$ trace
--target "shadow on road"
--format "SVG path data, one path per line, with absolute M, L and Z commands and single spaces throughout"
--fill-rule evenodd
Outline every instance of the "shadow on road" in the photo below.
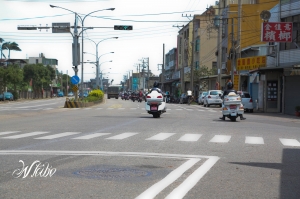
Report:
M 282 155 L 282 163 L 268 163 L 254 162 L 250 163 L 236 162 L 229 162 L 232 164 L 236 164 L 249 166 L 258 167 L 268 168 L 281 170 L 280 183 L 280 199 L 299 199 L 300 197 L 300 149 L 284 149 Z

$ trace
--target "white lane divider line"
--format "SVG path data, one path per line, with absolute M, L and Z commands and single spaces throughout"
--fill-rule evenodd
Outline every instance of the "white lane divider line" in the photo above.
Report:
M 187 161 L 176 169 L 174 170 L 163 179 L 157 183 L 153 185 L 137 197 L 135 198 L 138 199 L 152 199 L 164 189 L 171 184 L 187 171 L 189 169 L 202 159 L 194 158 Z
M 45 108 L 42 110 L 52 110 L 54 108 Z
M 177 140 L 180 141 L 185 141 L 189 142 L 194 141 L 198 141 L 199 139 L 202 135 L 203 134 L 186 134 L 184 135 Z
M 36 139 L 53 139 L 63 137 L 72 135 L 81 133 L 79 132 L 63 132 L 65 133 L 61 133 L 52 135 L 46 136 L 35 138 Z
M 300 146 L 300 142 L 295 139 L 285 139 L 281 138 L 279 139 L 284 146 L 294 146 L 299 147 Z
M 139 133 L 123 133 L 121 134 L 107 138 L 105 139 L 115 139 L 119 140 L 127 138 L 135 135 Z
M 147 140 L 164 140 L 176 134 L 177 133 L 161 133 L 157 134 L 151 137 L 146 139 Z
M 198 109 L 200 110 L 197 111 L 206 111 L 204 110 Z
M 89 139 L 98 137 L 111 134 L 112 133 L 94 133 L 92 134 L 91 134 L 83 136 L 72 138 L 75 139 Z
M 26 133 L 18 135 L 11 136 L 5 137 L 2 138 L 6 139 L 15 139 L 27 137 L 38 135 L 49 133 L 50 132 L 33 132 L 29 133 Z
M 197 169 L 185 180 L 176 188 L 164 199 L 182 199 L 200 180 L 213 166 L 220 158 L 218 157 L 211 157 L 207 160 Z
M 56 104 L 58 103 L 47 103 L 49 104 L 44 104 L 31 106 L 17 107 L 18 108 L 30 108 L 32 107 L 43 106 Z
M 178 110 L 184 110 L 182 109 L 175 109 Z
M 5 132 L 0 132 L 0 135 L 4 135 L 16 133 L 21 132 L 19 131 L 7 131 Z
M 92 108 L 84 108 L 84 110 L 90 110 Z
M 264 144 L 264 139 L 261 137 L 254 137 L 246 136 L 245 141 L 246 144 Z
M 215 135 L 209 142 L 224 143 L 228 143 L 231 138 L 231 136 L 225 135 Z

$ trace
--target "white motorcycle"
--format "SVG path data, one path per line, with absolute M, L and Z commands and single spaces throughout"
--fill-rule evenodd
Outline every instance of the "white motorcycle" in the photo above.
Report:
M 222 107 L 223 120 L 225 120 L 225 117 L 229 118 L 232 121 L 236 121 L 236 118 L 242 116 L 244 113 L 244 108 L 241 102 L 241 97 L 237 94 L 233 92 L 230 92 L 228 95 L 224 96 Z
M 159 118 L 165 111 L 166 113 L 166 98 L 162 92 L 161 93 L 160 89 L 152 89 L 147 95 L 146 97 L 145 108 L 148 113 L 153 115 L 153 118 Z

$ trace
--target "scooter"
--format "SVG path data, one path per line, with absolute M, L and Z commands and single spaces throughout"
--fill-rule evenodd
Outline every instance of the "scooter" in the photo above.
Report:
M 226 116 L 228 118 L 232 121 L 236 121 L 236 117 L 237 118 L 244 114 L 244 108 L 241 102 L 241 97 L 235 93 L 234 92 L 230 92 L 228 95 L 224 96 L 222 107 L 223 120 L 224 118 L 224 121 Z
M 143 100 L 142 97 L 138 97 L 137 101 L 140 102 L 144 101 Z
M 166 113 L 166 99 L 163 94 L 159 89 L 155 89 L 155 88 L 148 93 L 146 97 L 145 108 L 148 113 L 153 115 L 153 118 L 159 118 L 165 111 Z

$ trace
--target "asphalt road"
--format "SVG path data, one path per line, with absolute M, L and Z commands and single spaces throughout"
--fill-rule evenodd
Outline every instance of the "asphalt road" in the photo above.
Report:
M 121 198 L 166 198 L 170 199 L 183 198 L 201 199 L 212 198 L 300 198 L 300 118 L 278 114 L 245 113 L 246 120 L 234 122 L 218 120 L 221 114 L 219 107 L 204 108 L 198 105 L 168 104 L 167 112 L 159 118 L 153 118 L 144 109 L 144 103 L 111 99 L 99 105 L 87 108 L 71 109 L 63 108 L 65 98 L 5 103 L 0 103 L 0 198 L 102 198 L 106 199 Z

